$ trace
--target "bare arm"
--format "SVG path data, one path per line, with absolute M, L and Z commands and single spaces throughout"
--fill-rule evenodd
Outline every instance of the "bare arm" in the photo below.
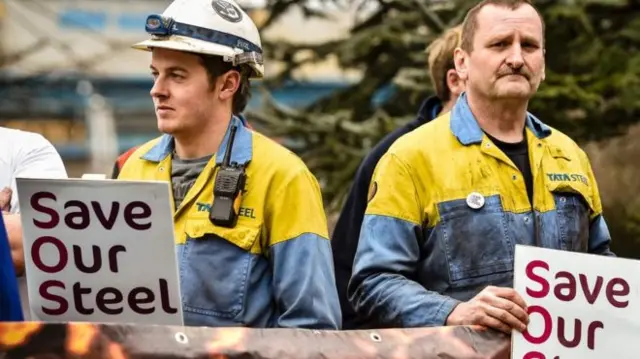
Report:
M 3 212 L 3 216 L 9 240 L 12 258 L 14 262 L 15 271 L 18 276 L 23 276 L 25 266 L 23 244 L 23 233 L 21 223 L 20 212 L 15 178 L 19 177 L 54 178 L 67 178 L 66 170 L 61 158 L 53 145 L 46 139 L 42 136 L 34 133 L 24 140 L 29 142 L 29 146 L 22 148 L 16 155 L 15 161 L 16 165 L 13 174 L 12 188 L 6 188 L 2 190 L 0 197 L 0 208 Z

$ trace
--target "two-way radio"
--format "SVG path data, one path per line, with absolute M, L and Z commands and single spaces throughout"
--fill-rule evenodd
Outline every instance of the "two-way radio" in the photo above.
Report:
M 235 227 L 239 214 L 240 207 L 242 199 L 242 193 L 245 185 L 246 177 L 244 166 L 236 163 L 230 163 L 231 153 L 237 128 L 237 126 L 233 126 L 230 133 L 224 159 L 215 178 L 213 193 L 213 201 L 209 217 L 210 221 L 215 225 L 230 228 Z

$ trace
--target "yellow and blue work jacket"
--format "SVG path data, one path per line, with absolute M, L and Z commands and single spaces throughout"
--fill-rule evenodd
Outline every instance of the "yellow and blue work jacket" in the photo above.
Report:
M 526 133 L 533 180 L 533 205 L 529 200 L 522 175 L 514 163 L 486 136 L 474 117 L 463 94 L 450 112 L 398 139 L 381 160 L 375 170 L 349 288 L 350 301 L 359 315 L 375 317 L 386 326 L 411 327 L 444 325 L 449 314 L 460 301 L 467 301 L 488 285 L 512 287 L 515 244 L 533 245 L 555 249 L 613 255 L 609 250 L 610 236 L 604 219 L 597 185 L 587 156 L 569 137 L 547 126 L 530 114 L 526 121 Z
M 319 186 L 316 179 L 297 156 L 273 141 L 243 126 L 239 118 L 233 117 L 218 152 L 211 159 L 178 208 L 174 208 L 174 221 L 184 321 L 186 325 L 218 327 L 227 326 L 312 328 L 317 329 L 340 329 L 341 316 L 334 276 L 334 271 L 325 215 Z M 213 181 L 217 166 L 222 163 L 232 124 L 238 126 L 231 154 L 231 161 L 246 166 L 247 178 L 237 224 L 233 229 L 214 225 L 208 220 L 213 198 Z M 119 179 L 170 181 L 173 137 L 164 135 L 141 146 L 126 162 L 119 175 Z

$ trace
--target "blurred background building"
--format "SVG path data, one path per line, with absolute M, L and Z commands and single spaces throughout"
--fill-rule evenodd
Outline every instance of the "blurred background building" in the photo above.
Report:
M 56 146 L 67 166 L 70 176 L 76 177 L 86 172 L 108 173 L 117 155 L 158 135 L 152 103 L 149 93 L 152 84 L 149 68 L 150 54 L 131 49 L 130 45 L 145 38 L 144 25 L 147 15 L 161 12 L 169 4 L 170 0 L 0 0 L 0 126 L 24 129 L 41 133 Z M 271 94 L 278 103 L 293 107 L 303 106 L 343 85 L 349 78 L 349 74 L 340 72 L 335 64 L 328 62 L 303 69 L 296 75 L 306 81 L 289 84 Z M 308 41 L 315 37 L 319 41 L 342 35 L 350 28 L 353 13 L 336 12 L 337 17 L 328 26 L 327 21 L 304 19 L 300 11 L 292 10 L 263 34 L 264 38 Z M 264 0 L 237 1 L 259 25 L 267 16 Z M 248 108 L 256 110 L 262 105 L 260 91 L 255 91 Z M 278 64 L 266 63 L 267 74 Z

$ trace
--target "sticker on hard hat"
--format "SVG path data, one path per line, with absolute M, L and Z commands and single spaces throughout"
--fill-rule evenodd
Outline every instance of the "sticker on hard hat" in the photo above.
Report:
M 240 22 L 242 19 L 242 14 L 240 10 L 231 3 L 227 1 L 223 0 L 212 0 L 212 6 L 218 15 L 224 19 L 231 22 Z

